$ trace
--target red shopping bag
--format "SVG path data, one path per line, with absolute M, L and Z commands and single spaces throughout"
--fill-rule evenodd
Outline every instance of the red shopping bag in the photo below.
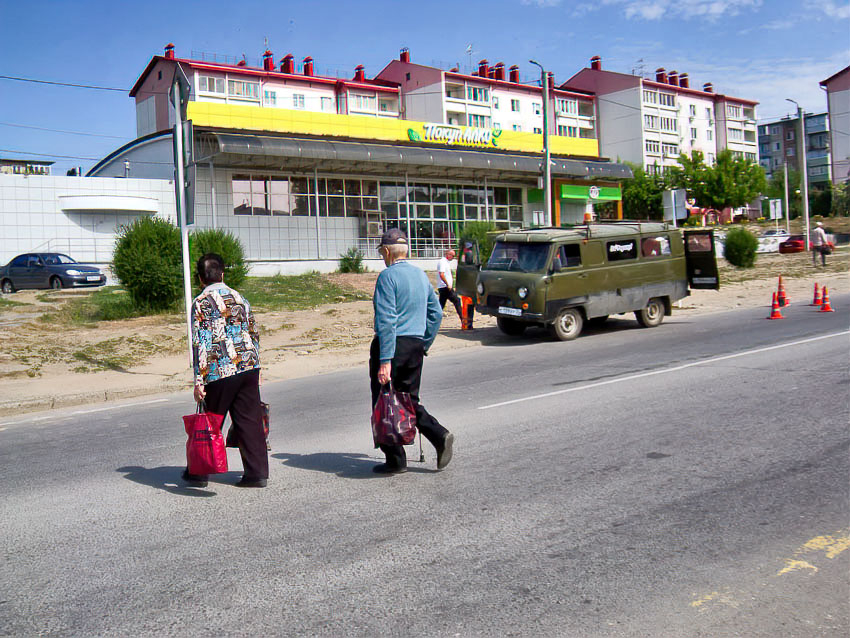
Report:
M 373 410 L 371 421 L 374 444 L 376 448 L 380 445 L 409 445 L 415 440 L 416 432 L 416 419 L 414 405 L 409 393 L 394 390 L 390 383 L 382 386 Z
M 186 446 L 188 474 L 203 475 L 219 473 L 224 473 L 228 471 L 225 443 L 221 433 L 221 428 L 224 416 L 201 410 L 200 403 L 197 414 L 183 416 L 184 424 L 188 438 Z

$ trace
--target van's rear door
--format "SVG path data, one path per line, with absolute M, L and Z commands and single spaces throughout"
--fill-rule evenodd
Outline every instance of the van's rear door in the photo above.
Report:
M 458 294 L 475 300 L 476 296 L 476 289 L 478 281 L 478 275 L 480 268 L 480 258 L 478 245 L 476 241 L 466 240 L 461 243 L 459 251 L 455 285 L 455 289 Z
M 685 230 L 684 235 L 684 242 L 688 283 L 691 289 L 719 289 L 719 279 L 715 251 L 715 242 L 712 230 Z

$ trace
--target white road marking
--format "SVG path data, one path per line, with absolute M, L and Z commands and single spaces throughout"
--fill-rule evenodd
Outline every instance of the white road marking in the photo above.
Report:
M 829 338 L 850 334 L 850 329 L 841 332 L 818 336 L 787 343 L 764 347 L 723 356 L 706 359 L 668 368 L 621 377 L 611 379 L 604 381 L 549 392 L 477 407 L 480 410 L 484 410 L 574 392 L 647 377 L 674 372 L 701 365 L 709 364 L 768 351 L 794 346 Z
M 166 398 L 160 398 L 151 400 L 111 405 L 103 407 L 84 410 L 78 410 L 65 415 L 55 415 L 51 414 L 18 421 L 8 421 L 0 423 L 0 427 L 28 422 L 36 422 L 54 419 L 58 420 L 63 419 L 67 419 L 75 415 L 83 415 L 130 407 L 155 404 L 170 401 Z

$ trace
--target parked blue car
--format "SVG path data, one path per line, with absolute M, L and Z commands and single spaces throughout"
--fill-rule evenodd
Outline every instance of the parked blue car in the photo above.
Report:
M 59 253 L 29 253 L 17 256 L 0 269 L 0 291 L 9 294 L 21 289 L 48 288 L 58 289 L 84 286 L 103 286 L 106 282 L 106 277 L 98 267 L 80 264 L 67 255 Z

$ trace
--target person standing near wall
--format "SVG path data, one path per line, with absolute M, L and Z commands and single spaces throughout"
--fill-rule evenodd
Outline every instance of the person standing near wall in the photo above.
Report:
M 449 249 L 439 261 L 437 268 L 437 290 L 439 297 L 440 306 L 444 311 L 446 300 L 451 301 L 455 308 L 459 318 L 463 321 L 462 309 L 461 302 L 456 293 L 453 286 L 452 262 L 455 258 L 455 250 Z

